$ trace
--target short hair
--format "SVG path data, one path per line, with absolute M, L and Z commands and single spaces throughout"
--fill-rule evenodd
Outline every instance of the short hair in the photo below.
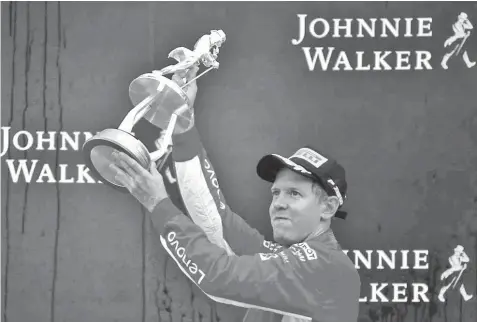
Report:
M 319 202 L 321 202 L 325 200 L 325 199 L 330 196 L 328 194 L 321 185 L 321 184 L 316 181 L 313 181 L 312 184 L 312 190 L 315 194 L 318 199 Z

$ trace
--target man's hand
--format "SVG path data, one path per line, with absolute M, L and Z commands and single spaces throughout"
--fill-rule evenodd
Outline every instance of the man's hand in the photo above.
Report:
M 195 64 L 186 71 L 178 71 L 172 76 L 172 80 L 178 84 L 181 87 L 195 77 L 196 77 L 199 67 L 199 66 Z M 190 104 L 190 108 L 193 108 L 194 103 L 196 96 L 197 91 L 197 87 L 196 80 L 195 80 L 182 89 L 186 94 L 189 100 Z
M 150 172 L 145 169 L 129 156 L 122 152 L 115 151 L 113 154 L 116 164 L 111 164 L 110 167 L 116 174 L 115 179 L 130 191 L 130 193 L 143 205 L 147 208 L 149 212 L 152 212 L 155 206 L 162 200 L 168 197 L 168 195 L 161 175 L 156 168 L 153 161 L 150 168 Z

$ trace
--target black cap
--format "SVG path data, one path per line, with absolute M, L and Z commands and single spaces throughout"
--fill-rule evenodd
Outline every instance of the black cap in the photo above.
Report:
M 347 185 L 344 168 L 334 159 L 309 146 L 297 150 L 291 157 L 287 158 L 277 154 L 272 154 L 264 156 L 259 162 L 257 166 L 257 174 L 263 179 L 270 182 L 274 182 L 277 174 L 279 170 L 285 167 L 297 173 L 316 181 L 329 195 L 337 196 L 341 207 L 346 199 Z M 347 215 L 346 211 L 338 210 L 334 216 L 345 220 Z

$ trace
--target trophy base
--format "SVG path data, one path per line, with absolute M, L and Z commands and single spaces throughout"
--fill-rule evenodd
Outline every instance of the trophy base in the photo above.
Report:
M 86 165 L 89 169 L 92 176 L 104 183 L 116 189 L 125 192 L 129 192 L 125 187 L 115 180 L 116 172 L 109 165 L 116 163 L 112 154 L 115 151 L 124 152 L 139 163 L 142 167 L 149 171 L 149 167 L 151 163 L 150 153 L 144 144 L 129 133 L 118 129 L 107 129 L 102 131 L 85 142 L 82 149 L 84 154 Z
M 151 106 L 148 112 L 142 117 L 157 127 L 162 129 L 166 129 L 172 114 L 179 108 L 189 105 L 189 100 L 187 96 L 180 86 L 173 81 L 157 73 L 147 73 L 138 77 L 131 82 L 129 88 L 129 96 L 132 103 L 135 106 L 152 95 L 156 95 L 154 101 L 150 104 Z M 176 124 L 174 129 L 173 134 L 178 134 L 188 131 L 193 125 L 193 110 L 190 108 L 178 116 Z

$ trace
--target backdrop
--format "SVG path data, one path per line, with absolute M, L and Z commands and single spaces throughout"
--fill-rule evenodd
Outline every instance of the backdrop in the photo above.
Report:
M 477 108 L 476 99 L 477 67 L 468 67 L 461 53 L 448 59 L 448 70 L 440 66 L 443 58 L 454 46 L 444 47 L 445 40 L 454 35 L 452 26 L 463 11 L 471 23 L 477 23 L 477 3 L 379 3 L 222 2 L 147 2 L 95 3 L 89 2 L 3 3 L 1 7 L 2 243 L 2 322 L 92 321 L 241 321 L 243 309 L 213 303 L 185 278 L 160 246 L 148 219 L 135 199 L 89 179 L 80 148 L 89 134 L 118 126 L 131 107 L 127 86 L 135 77 L 175 62 L 166 55 L 177 46 L 192 48 L 196 40 L 213 29 L 222 29 L 228 37 L 219 54 L 220 67 L 200 79 L 196 105 L 196 123 L 231 208 L 271 239 L 271 229 L 268 217 L 269 186 L 255 175 L 256 162 L 266 153 L 276 152 L 287 155 L 309 142 L 337 158 L 346 168 L 349 185 L 348 220 L 332 223 L 343 249 L 373 252 L 399 250 L 427 250 L 427 269 L 378 268 L 377 257 L 373 257 L 372 270 L 361 266 L 362 296 L 371 299 L 370 283 L 426 283 L 429 301 L 397 303 L 391 300 L 362 301 L 360 317 L 363 321 L 475 321 L 477 316 L 477 234 Z M 441 273 L 450 266 L 448 260 L 456 245 L 462 245 L 470 260 L 462 280 L 472 299 L 465 301 L 457 289 L 449 291 L 445 304 L 437 299 Z M 76 148 L 64 139 L 38 141 L 37 131 L 63 133 L 78 137 Z M 358 20 L 378 19 L 375 37 L 359 37 Z M 299 37 L 299 15 L 306 14 L 307 24 L 320 17 L 299 45 L 291 42 Z M 463 47 L 471 61 L 477 60 L 476 37 L 472 30 Z M 381 30 L 381 19 L 401 18 L 397 35 Z M 146 142 L 155 129 L 143 120 L 134 129 Z M 334 30 L 334 19 L 353 19 L 349 37 L 344 29 Z M 409 52 L 407 63 L 397 63 L 397 51 Z M 315 69 L 307 64 L 306 47 L 310 47 L 310 59 L 317 58 Z M 371 70 L 358 69 L 360 55 Z M 392 287 L 381 292 L 393 299 Z M 327 22 L 331 30 L 325 37 Z M 22 163 L 26 172 L 19 173 Z

